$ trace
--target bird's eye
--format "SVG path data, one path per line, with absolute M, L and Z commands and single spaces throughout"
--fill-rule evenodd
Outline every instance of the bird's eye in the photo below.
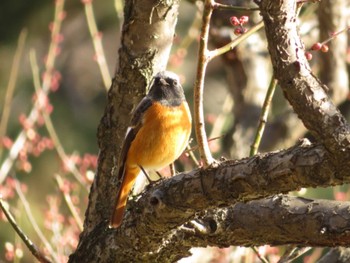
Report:
M 175 87 L 176 86 L 178 85 L 178 82 L 175 78 L 172 83 Z

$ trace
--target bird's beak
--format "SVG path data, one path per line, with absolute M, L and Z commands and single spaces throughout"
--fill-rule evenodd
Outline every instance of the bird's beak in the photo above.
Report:
M 161 78 L 160 81 L 160 83 L 164 86 L 169 86 L 169 82 L 168 84 L 167 81 L 165 79 Z

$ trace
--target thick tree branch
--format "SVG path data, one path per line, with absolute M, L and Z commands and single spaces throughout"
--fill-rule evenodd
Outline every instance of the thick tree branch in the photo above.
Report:
M 129 122 L 130 114 L 133 108 L 145 94 L 147 85 L 155 73 L 165 69 L 169 55 L 174 36 L 179 4 L 178 0 L 164 1 L 160 2 L 156 0 L 140 0 L 138 1 L 126 1 L 124 11 L 124 21 L 117 68 L 111 87 L 108 93 L 108 102 L 98 130 L 98 138 L 100 151 L 96 176 L 90 191 L 88 208 L 85 215 L 84 230 L 80 237 L 80 241 L 77 250 L 70 258 L 70 262 L 86 262 L 89 246 L 94 244 L 95 237 L 93 236 L 101 223 L 108 220 L 112 211 L 117 191 L 117 182 L 113 172 L 122 141 Z M 111 259 L 110 254 L 106 253 L 91 255 L 91 262 L 105 262 Z
M 225 247 L 232 245 L 248 246 L 269 244 L 273 245 L 294 244 L 309 246 L 333 246 L 334 242 L 338 244 L 347 244 L 350 237 L 348 230 L 350 226 L 348 219 L 350 218 L 348 211 L 350 203 L 324 200 L 313 200 L 309 199 L 285 196 L 278 196 L 266 199 L 254 201 L 246 203 L 240 203 L 232 207 L 213 210 L 203 216 L 199 216 L 194 220 L 185 224 L 178 229 L 172 232 L 162 244 L 157 252 L 150 257 L 151 262 L 172 262 L 188 254 L 188 250 L 193 246 L 198 247 L 214 246 Z
M 161 236 L 168 231 L 192 219 L 196 213 L 203 212 L 209 208 L 229 206 L 237 202 L 243 202 L 300 189 L 302 187 L 323 187 L 350 182 L 350 173 L 348 169 L 343 170 L 332 163 L 332 157 L 322 145 L 311 145 L 305 141 L 301 145 L 277 152 L 259 155 L 237 161 L 228 160 L 220 163 L 218 168 L 203 170 L 196 170 L 186 174 L 181 174 L 149 188 L 136 203 L 132 202 L 132 213 L 127 213 L 123 228 L 132 236 L 143 231 L 145 236 L 150 230 L 153 236 L 157 235 Z
M 203 216 L 200 216 L 193 221 L 185 224 L 171 235 L 171 239 L 160 251 L 158 257 L 168 254 L 168 250 L 179 251 L 196 246 L 200 247 L 211 246 L 227 247 L 231 245 L 244 246 L 261 245 L 268 244 L 273 245 L 296 244 L 302 246 L 334 246 L 334 243 L 348 245 L 350 234 L 348 230 L 350 226 L 350 213 L 349 215 L 350 202 L 344 202 L 324 200 L 315 200 L 281 195 L 265 199 L 253 201 L 246 203 L 238 203 L 237 205 L 226 208 L 213 210 Z
M 137 5 L 131 2 L 127 2 L 124 9 L 125 15 L 121 47 L 119 50 L 119 61 L 117 71 L 111 87 L 108 94 L 108 103 L 99 127 L 98 135 L 100 151 L 96 178 L 93 184 L 89 200 L 89 207 L 87 211 L 85 223 L 88 231 L 97 223 L 110 217 L 110 213 L 112 210 L 113 201 L 116 195 L 116 183 L 115 179 L 112 175 L 112 169 L 115 165 L 121 143 L 124 138 L 125 132 L 129 123 L 130 114 L 133 108 L 145 94 L 147 85 L 154 73 L 165 69 L 174 35 L 178 9 L 178 2 L 175 0 L 160 4 L 155 0 L 141 0 Z M 110 186 L 114 186 L 112 190 Z
M 328 43 L 329 49 L 328 53 L 318 52 L 319 76 L 323 84 L 327 85 L 329 89 L 328 93 L 334 103 L 338 105 L 345 100 L 348 93 L 349 85 L 346 59 L 346 55 L 348 34 L 342 33 Z M 295 142 L 296 138 L 300 138 L 306 131 L 305 127 L 295 119 L 295 115 L 290 112 L 286 112 L 281 118 L 277 118 L 272 122 L 267 123 L 267 132 L 265 133 L 268 137 L 277 139 L 271 140 L 264 140 L 262 143 L 262 150 L 266 150 L 285 148 Z M 347 1 L 337 0 L 335 1 L 326 0 L 318 2 L 318 18 L 320 34 L 319 42 L 326 40 L 332 32 L 339 32 L 347 27 Z
M 100 223 L 90 235 L 91 239 L 81 244 L 90 254 L 81 255 L 90 260 L 103 249 L 104 256 L 117 258 L 119 262 L 127 262 L 131 260 L 151 260 L 151 262 L 164 262 L 164 255 L 169 256 L 169 251 L 173 252 L 172 261 L 188 254 L 187 249 L 192 246 L 198 246 L 201 239 L 196 240 L 186 239 L 184 245 L 175 253 L 175 247 L 168 244 L 167 240 L 174 238 L 175 230 L 180 226 L 194 219 L 197 214 L 203 214 L 208 227 L 203 227 L 203 232 L 210 235 L 210 245 L 222 246 L 235 245 L 258 245 L 266 243 L 275 245 L 288 243 L 306 245 L 308 241 L 315 245 L 345 245 L 344 241 L 347 236 L 340 235 L 339 239 L 332 239 L 332 243 L 327 243 L 326 236 L 321 239 L 315 238 L 322 233 L 315 232 L 311 241 L 303 236 L 302 240 L 300 231 L 283 236 L 283 230 L 275 238 L 268 222 L 268 227 L 262 226 L 260 232 L 271 231 L 271 236 L 257 235 L 253 238 L 248 234 L 237 237 L 238 233 L 228 226 L 223 226 L 223 222 L 236 226 L 247 222 L 245 229 L 250 229 L 248 215 L 238 216 L 238 214 L 225 218 L 204 212 L 209 208 L 232 206 L 236 202 L 252 200 L 305 187 L 327 186 L 350 181 L 350 172 L 346 170 L 347 178 L 337 178 L 337 174 L 345 174 L 332 164 L 332 159 L 330 153 L 321 145 L 310 145 L 305 142 L 300 145 L 283 151 L 261 155 L 237 161 L 226 161 L 221 163 L 218 168 L 194 171 L 186 174 L 181 174 L 151 187 L 145 191 L 137 201 L 131 201 L 122 226 L 117 230 L 108 229 L 108 221 Z M 296 228 L 304 226 L 294 220 L 285 220 L 283 213 L 276 213 L 274 221 L 284 225 L 289 221 L 288 228 Z M 321 220 L 318 224 L 326 227 L 322 232 L 336 234 L 328 231 L 338 228 Z M 309 201 L 293 202 L 293 205 L 299 205 L 299 211 L 306 211 L 303 207 L 307 207 Z M 315 220 L 314 213 L 302 213 L 303 221 Z M 326 205 L 324 213 L 331 215 L 337 207 Z M 345 208 L 341 213 L 344 218 L 350 216 Z M 309 208 L 318 209 L 315 204 L 323 201 L 315 201 Z M 347 223 L 343 228 L 339 228 L 341 233 L 348 228 Z M 218 227 L 225 227 L 227 231 L 218 231 Z M 260 207 L 262 215 L 265 208 Z M 277 212 L 271 206 L 272 212 Z M 272 216 L 267 212 L 266 217 Z M 270 199 L 274 202 L 278 203 L 275 199 Z M 278 230 L 276 226 L 272 229 Z
M 296 1 L 292 0 L 280 0 L 276 1 L 264 0 L 258 1 L 265 24 L 266 34 L 268 41 L 268 46 L 272 61 L 275 75 L 279 82 L 283 90 L 286 97 L 299 117 L 312 134 L 322 142 L 329 151 L 333 154 L 339 165 L 349 165 L 350 157 L 350 128 L 345 119 L 326 94 L 328 88 L 322 84 L 312 73 L 304 54 L 305 50 L 302 42 L 298 34 L 296 19 Z

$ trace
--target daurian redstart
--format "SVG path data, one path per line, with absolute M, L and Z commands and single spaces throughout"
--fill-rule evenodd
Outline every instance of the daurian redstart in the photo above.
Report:
M 174 162 L 182 153 L 187 145 L 191 130 L 191 117 L 189 108 L 185 98 L 183 89 L 180 84 L 178 76 L 171 72 L 165 71 L 157 74 L 153 79 L 149 92 L 141 101 L 133 113 L 131 120 L 131 126 L 128 131 L 122 147 L 118 163 L 118 176 L 121 183 L 117 196 L 115 207 L 110 225 L 115 228 L 121 225 L 129 193 L 141 171 L 141 167 L 146 170 L 158 170 Z

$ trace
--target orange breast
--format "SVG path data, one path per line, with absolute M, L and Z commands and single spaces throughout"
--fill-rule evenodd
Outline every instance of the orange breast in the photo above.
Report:
M 191 117 L 188 105 L 186 102 L 177 107 L 168 107 L 156 102 L 152 106 L 148 108 L 142 119 L 143 124 L 132 143 L 128 152 L 127 159 L 127 165 L 130 166 L 140 165 L 144 168 L 157 170 L 168 165 L 178 158 L 184 150 L 188 142 L 191 131 Z

